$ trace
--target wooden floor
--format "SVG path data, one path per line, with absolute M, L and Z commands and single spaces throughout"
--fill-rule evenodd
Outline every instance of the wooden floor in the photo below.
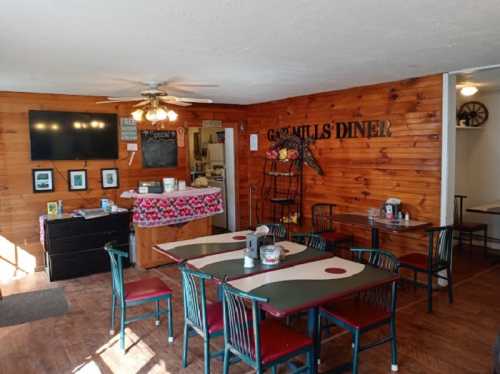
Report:
M 133 269 L 126 270 L 128 281 L 157 274 L 175 290 L 175 342 L 168 346 L 164 320 L 160 327 L 155 327 L 154 321 L 143 321 L 130 325 L 127 329 L 127 354 L 123 355 L 119 350 L 117 336 L 109 337 L 110 289 L 110 274 L 101 274 L 69 281 L 49 283 L 43 273 L 37 273 L 2 286 L 3 297 L 16 293 L 51 287 L 64 287 L 66 296 L 70 304 L 70 311 L 64 316 L 0 329 L 0 374 L 49 373 L 201 373 L 203 368 L 203 351 L 200 339 L 193 338 L 189 357 L 189 365 L 187 369 L 180 368 L 182 317 L 182 303 L 180 295 L 180 281 L 178 272 L 173 266 L 143 272 Z M 422 374 L 469 373 L 491 373 L 492 347 L 495 335 L 500 329 L 500 265 L 494 265 L 491 260 L 484 260 L 480 249 L 455 256 L 455 303 L 448 306 L 446 292 L 438 292 L 434 297 L 434 314 L 427 314 L 424 291 L 407 286 L 401 287 L 398 315 L 398 340 L 400 373 Z M 323 345 L 321 371 L 325 371 L 350 357 L 350 337 L 334 329 L 333 334 Z M 390 373 L 390 352 L 388 344 L 362 353 L 360 357 L 360 373 Z M 231 373 L 245 373 L 250 371 L 246 365 L 240 364 L 232 367 Z M 212 372 L 221 372 L 221 366 L 219 361 L 212 361 Z M 220 340 L 213 343 L 215 349 L 222 347 Z M 279 372 L 287 372 L 283 366 Z

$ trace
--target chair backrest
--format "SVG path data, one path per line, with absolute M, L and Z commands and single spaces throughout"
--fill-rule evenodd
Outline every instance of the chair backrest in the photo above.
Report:
M 358 296 L 363 302 L 377 305 L 392 313 L 395 313 L 396 307 L 397 286 L 395 280 L 391 283 L 378 286 L 359 293 Z M 395 273 L 399 272 L 399 261 L 392 253 L 378 249 L 352 249 L 351 251 L 355 254 L 359 261 L 374 267 L 390 272 Z
M 454 198 L 454 222 L 455 224 L 459 224 L 463 223 L 463 200 L 468 197 L 464 195 L 455 195 Z
M 312 219 L 313 231 L 317 233 L 325 232 L 334 231 L 333 217 L 336 209 L 336 204 L 324 203 L 317 203 L 312 206 Z
M 190 323 L 192 327 L 196 329 L 198 333 L 205 335 L 208 334 L 208 329 L 206 311 L 206 295 L 205 280 L 212 279 L 212 276 L 207 274 L 189 269 L 184 264 L 179 268 L 181 269 L 183 290 L 184 310 L 184 317 L 186 321 Z
M 453 233 L 453 226 L 443 226 L 439 227 L 434 227 L 427 230 L 428 236 L 428 254 L 429 258 L 432 262 L 432 266 L 438 264 L 450 264 L 451 262 L 452 249 Z
M 291 241 L 305 245 L 312 248 L 317 249 L 321 251 L 325 251 L 327 246 L 326 240 L 317 234 L 311 233 L 293 233 L 291 239 Z
M 382 270 L 384 270 L 396 273 L 399 271 L 399 262 L 397 258 L 391 253 L 383 250 L 377 249 L 354 248 L 350 250 L 355 256 L 359 262 L 367 263 Z
M 243 357 L 247 363 L 252 362 L 257 366 L 261 364 L 260 337 L 260 311 L 259 304 L 268 301 L 268 299 L 257 297 L 242 291 L 236 289 L 225 283 L 223 285 L 223 308 L 224 330 L 224 337 L 226 346 Z M 252 311 L 250 320 L 247 310 L 248 305 Z
M 274 241 L 282 241 L 287 239 L 288 235 L 287 230 L 285 225 L 280 223 L 265 223 L 260 225 L 266 225 L 269 229 L 269 236 L 272 236 Z
M 114 242 L 109 242 L 105 244 L 104 248 L 107 252 L 110 258 L 111 271 L 112 275 L 112 286 L 115 293 L 119 298 L 122 304 L 124 301 L 124 287 L 123 264 L 123 258 L 128 258 L 128 253 L 124 251 L 120 250 L 116 248 Z

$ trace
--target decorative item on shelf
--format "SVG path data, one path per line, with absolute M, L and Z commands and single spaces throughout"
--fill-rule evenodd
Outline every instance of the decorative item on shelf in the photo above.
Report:
M 276 149 L 271 149 L 267 151 L 266 152 L 266 158 L 270 160 L 274 160 L 278 159 L 278 151 L 274 150 Z
M 33 192 L 35 193 L 50 192 L 54 191 L 54 184 L 53 169 L 32 169 L 32 176 Z
M 288 152 L 287 148 L 283 148 L 278 151 L 279 155 L 279 160 L 282 161 L 288 161 L 287 155 L 288 157 Z
M 69 191 L 83 191 L 87 190 L 88 186 L 87 185 L 87 171 L 84 169 L 81 169 L 77 170 L 68 170 L 68 185 Z
M 471 101 L 465 103 L 461 105 L 457 113 L 457 127 L 477 127 L 481 126 L 488 120 L 489 114 L 488 110 L 485 105 L 477 101 Z
M 289 216 L 284 216 L 281 218 L 281 222 L 287 224 L 291 223 L 296 224 L 297 224 L 299 220 L 299 216 L 297 212 L 295 212 Z
M 109 168 L 107 169 L 101 169 L 101 185 L 102 189 L 111 189 L 118 188 L 119 186 L 119 170 L 116 168 Z

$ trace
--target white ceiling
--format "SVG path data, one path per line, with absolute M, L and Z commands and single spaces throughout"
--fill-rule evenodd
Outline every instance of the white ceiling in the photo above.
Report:
M 292 96 L 418 76 L 470 67 L 500 63 L 500 4 L 498 0 L 313 0 L 142 0 L 2 0 L 0 12 L 0 90 L 101 95 L 134 95 L 140 89 L 115 78 L 152 81 L 175 77 L 191 82 L 220 84 L 217 88 L 197 89 L 197 96 L 213 98 L 217 102 L 247 104 Z
M 470 85 L 475 86 L 479 89 L 479 93 L 491 92 L 500 90 L 500 67 L 488 69 L 467 73 L 463 73 L 457 74 L 457 90 L 466 85 Z

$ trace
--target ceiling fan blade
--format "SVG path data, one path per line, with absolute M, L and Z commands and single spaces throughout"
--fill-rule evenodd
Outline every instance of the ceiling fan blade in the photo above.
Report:
M 142 95 L 141 97 L 108 97 L 107 101 L 141 101 L 145 99 Z
M 188 102 L 195 103 L 212 103 L 214 102 L 210 99 L 194 98 L 177 98 L 178 101 Z
M 191 87 L 193 88 L 200 87 L 200 88 L 204 87 L 208 88 L 219 87 L 219 85 L 215 84 L 205 84 L 187 83 L 178 82 L 176 83 L 171 83 L 170 86 L 173 87 Z
M 150 103 L 150 100 L 145 100 L 143 101 L 133 105 L 134 107 L 138 107 L 146 105 Z
M 192 105 L 189 103 L 180 101 L 168 100 L 161 100 L 167 104 L 180 106 L 184 106 L 184 107 Z
M 160 99 L 164 101 L 177 101 L 178 99 L 177 97 L 170 95 L 166 95 L 164 96 L 159 96 L 159 100 Z

